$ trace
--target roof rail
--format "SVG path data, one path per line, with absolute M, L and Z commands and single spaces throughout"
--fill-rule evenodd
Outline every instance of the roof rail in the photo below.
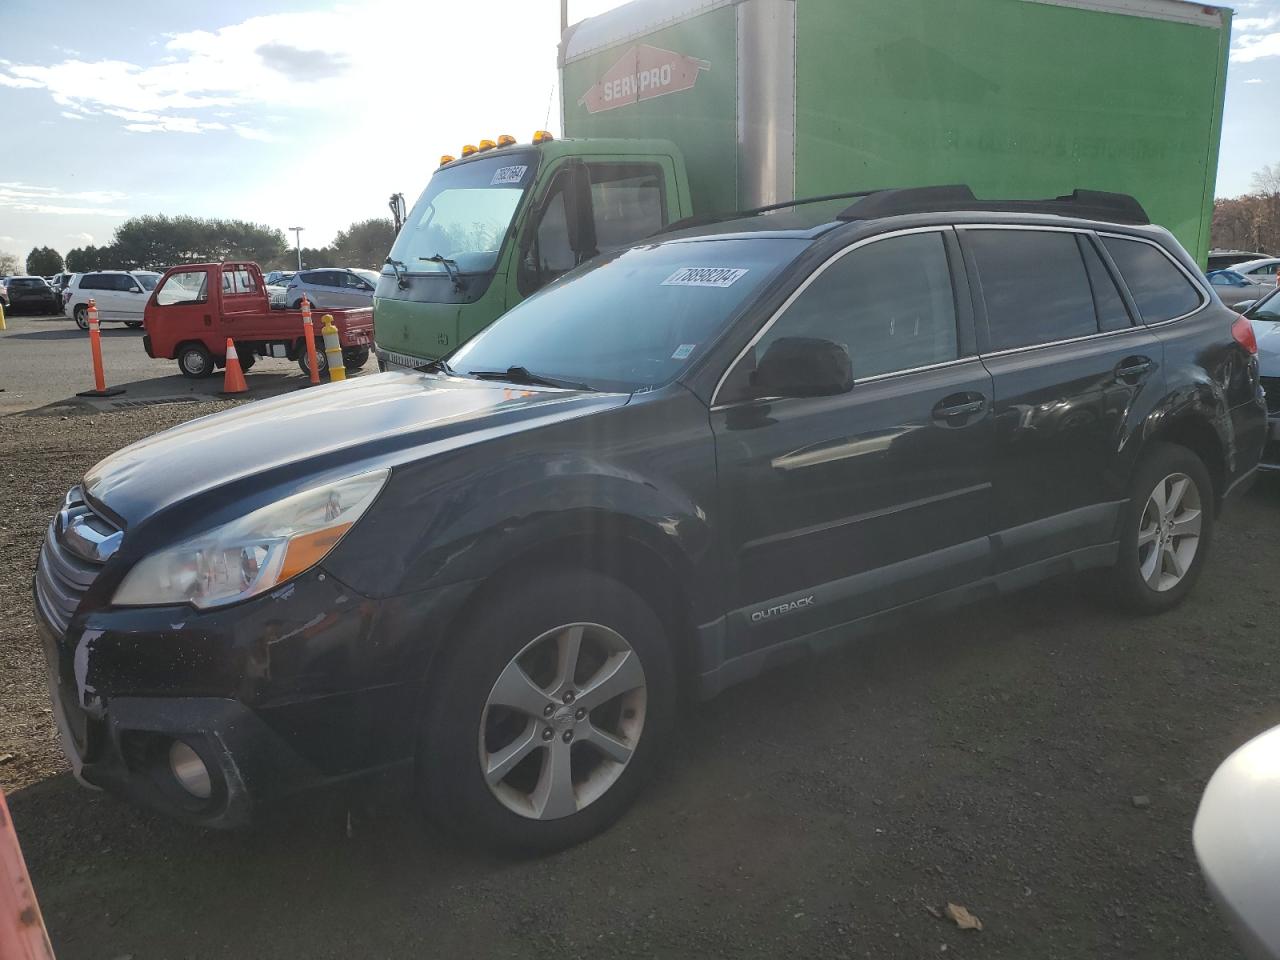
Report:
M 969 211 L 1049 214 L 1083 219 L 1142 224 L 1150 224 L 1147 213 L 1136 199 L 1127 194 L 1077 189 L 1069 195 L 1040 200 L 978 200 L 967 185 L 947 185 L 876 191 L 870 193 L 841 212 L 837 218 L 845 221 L 873 219 L 917 213 Z
M 877 191 L 857 191 L 814 196 L 782 201 L 759 207 L 729 212 L 699 216 L 695 215 L 681 219 L 665 226 L 650 236 L 654 236 L 686 228 L 701 226 L 754 216 L 770 212 L 808 204 L 866 197 Z

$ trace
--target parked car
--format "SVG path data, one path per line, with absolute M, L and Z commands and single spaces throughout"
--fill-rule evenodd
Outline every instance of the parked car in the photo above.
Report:
M 94 299 L 100 321 L 119 321 L 132 328 L 140 328 L 143 324 L 143 315 L 147 300 L 162 274 L 151 271 L 124 271 L 104 270 L 73 275 L 63 295 L 64 303 L 63 312 L 70 314 L 81 329 L 88 329 L 88 300 Z
M 0 277 L 0 305 L 7 311 L 10 307 L 8 296 L 7 285 L 8 277 Z
M 295 312 L 272 310 L 259 268 L 253 262 L 224 262 L 186 265 L 168 269 L 146 308 L 143 347 L 149 357 L 176 359 L 183 375 L 196 379 L 210 376 L 216 367 L 225 363 L 227 338 L 234 338 L 242 370 L 248 370 L 259 355 L 296 360 L 304 373 L 310 374 L 309 356 L 303 337 L 303 318 Z M 370 308 L 333 309 L 344 366 L 356 371 L 367 362 L 372 344 L 372 312 Z M 321 376 L 327 374 L 328 360 L 316 328 L 316 369 Z
M 1246 308 L 1241 304 L 1250 305 L 1267 292 L 1266 285 L 1260 281 L 1253 280 L 1232 269 L 1223 269 L 1210 272 L 1206 275 L 1209 282 L 1224 304 L 1240 311 Z
M 306 271 L 297 274 L 289 280 L 284 300 L 291 309 L 298 309 L 304 293 L 313 306 L 321 309 L 347 307 L 372 306 L 373 294 L 379 276 L 374 271 L 339 268 L 326 268 Z
M 7 280 L 7 298 L 10 309 L 16 311 L 20 309 L 42 314 L 57 312 L 60 306 L 56 295 L 45 279 L 39 276 L 14 276 Z
M 51 287 L 59 294 L 60 304 L 61 309 L 61 295 L 68 285 L 75 273 L 69 272 L 64 272 L 56 275 L 50 282 Z
M 1223 306 L 1186 252 L 1129 197 L 1081 192 L 1060 201 L 983 203 L 962 187 L 883 192 L 668 233 L 599 257 L 525 300 L 443 361 L 241 406 L 160 433 L 102 460 L 67 496 L 37 563 L 36 599 L 65 746 L 79 777 L 200 825 L 236 825 L 274 796 L 392 765 L 414 765 L 429 815 L 484 844 L 528 851 L 553 850 L 594 835 L 622 813 L 655 769 L 676 720 L 678 690 L 708 697 L 771 666 L 917 613 L 935 612 L 1070 572 L 1102 568 L 1115 599 L 1144 614 L 1177 607 L 1204 569 L 1220 505 L 1254 477 L 1266 427 L 1251 324 Z
M 1252 325 L 1257 345 L 1260 381 L 1265 393 L 1269 424 L 1267 444 L 1260 465 L 1263 470 L 1280 471 L 1280 290 L 1274 290 L 1265 297 L 1250 307 L 1243 315 Z
M 280 270 L 272 270 L 265 274 L 265 282 L 267 286 L 277 286 L 275 285 L 287 286 L 288 281 L 295 276 L 296 271 Z
M 1252 281 L 1274 286 L 1277 279 L 1277 269 L 1280 265 L 1280 258 L 1262 258 L 1237 264 L 1230 268 Z
M 1207 259 L 1209 272 L 1231 267 L 1236 264 L 1259 259 L 1266 257 L 1266 254 L 1254 251 L 1232 250 L 1215 248 L 1210 250 Z

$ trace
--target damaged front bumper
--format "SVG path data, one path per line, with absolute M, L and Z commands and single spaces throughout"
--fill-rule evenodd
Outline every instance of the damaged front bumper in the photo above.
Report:
M 78 780 L 120 794 L 182 820 L 213 828 L 247 824 L 260 805 L 296 792 L 413 760 L 418 694 L 435 637 L 421 626 L 449 616 L 462 592 L 460 585 L 375 602 L 317 569 L 278 590 L 231 607 L 198 612 L 188 607 L 110 609 L 77 613 L 62 632 L 36 606 L 56 719 L 65 751 Z M 182 776 L 194 762 L 193 753 L 208 775 L 194 792 Z M 175 743 L 186 761 L 175 766 Z

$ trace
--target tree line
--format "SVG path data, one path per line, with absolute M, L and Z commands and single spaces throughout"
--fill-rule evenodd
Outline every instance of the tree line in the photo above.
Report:
M 1280 163 L 1265 166 L 1253 176 L 1251 192 L 1238 197 L 1215 199 L 1211 237 L 1214 248 L 1239 249 L 1272 255 L 1280 254 Z
M 104 269 L 163 269 L 177 264 L 229 260 L 254 260 L 265 269 L 294 269 L 297 265 L 297 253 L 289 247 L 283 230 L 245 221 L 187 216 L 146 215 L 128 219 L 117 228 L 110 243 L 101 246 L 89 245 L 68 250 L 65 259 L 52 247 L 34 248 L 25 261 L 29 273 L 48 276 L 65 269 L 74 273 Z M 304 267 L 334 266 L 380 268 L 394 240 L 395 232 L 390 218 L 376 218 L 355 223 L 338 233 L 330 246 L 302 249 Z

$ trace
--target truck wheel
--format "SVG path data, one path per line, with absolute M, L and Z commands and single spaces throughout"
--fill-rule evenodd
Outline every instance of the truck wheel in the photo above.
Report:
M 343 354 L 344 366 L 348 371 L 357 371 L 363 368 L 367 362 L 370 354 L 369 349 L 364 347 L 344 348 Z
M 1209 550 L 1215 522 L 1213 485 L 1202 461 L 1188 449 L 1177 445 L 1163 443 L 1154 445 L 1137 470 L 1123 516 L 1119 555 L 1111 582 L 1113 594 L 1120 603 L 1135 612 L 1151 614 L 1169 610 L 1184 599 L 1202 571 Z
M 179 349 L 177 359 L 182 374 L 193 379 L 202 379 L 211 375 L 215 368 L 214 360 L 210 352 L 203 344 L 196 342 L 183 344 Z
M 434 823 L 467 833 L 475 842 L 504 852 L 545 853 L 581 842 L 610 826 L 634 800 L 661 758 L 678 705 L 673 661 L 661 620 L 637 594 L 614 579 L 583 569 L 563 569 L 507 582 L 469 620 L 443 664 L 433 667 L 415 771 Z
M 242 372 L 247 372 L 255 364 L 257 357 L 252 348 L 247 344 L 236 343 L 236 350 L 241 368 Z
M 322 341 L 317 337 L 316 349 L 317 367 L 319 376 L 322 381 L 326 378 L 328 371 L 327 355 L 324 351 Z M 310 369 L 308 361 L 308 356 L 304 342 L 300 344 L 298 362 L 300 368 L 303 374 L 310 378 Z
M 74 310 L 73 316 L 78 327 L 83 330 L 88 330 L 89 326 L 87 315 L 87 306 L 82 304 L 77 306 Z
M 125 325 L 127 328 L 136 329 L 140 328 L 144 325 L 142 321 L 125 321 Z

